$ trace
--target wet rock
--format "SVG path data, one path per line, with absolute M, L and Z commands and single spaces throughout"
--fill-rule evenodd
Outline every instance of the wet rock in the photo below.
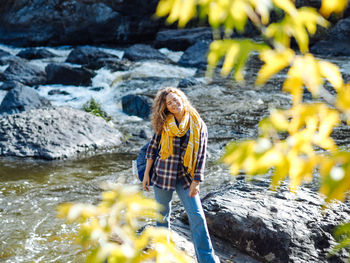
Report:
M 16 81 L 20 82 L 25 85 L 31 86 L 44 84 L 46 81 L 46 74 L 45 70 L 39 67 L 38 66 L 25 61 L 26 60 L 19 60 L 21 61 L 17 61 L 11 62 L 11 63 L 4 72 L 5 77 L 6 81 Z
M 26 62 L 27 61 L 20 58 L 17 56 L 10 55 L 6 55 L 4 56 L 0 56 L 0 66 L 1 66 L 13 63 L 15 62 L 18 63 Z
M 59 107 L 47 109 L 38 109 L 11 115 L 6 115 L 0 118 L 0 156 L 32 157 L 51 160 L 55 159 L 70 158 L 85 153 L 97 152 L 119 146 L 122 141 L 122 134 L 110 124 L 103 119 L 83 111 L 66 107 Z
M 149 118 L 151 112 L 151 108 L 153 101 L 149 97 L 141 95 L 127 95 L 123 97 L 122 98 L 122 104 L 123 112 L 129 115 L 134 115 L 142 118 L 145 119 Z
M 182 89 L 198 85 L 201 83 L 199 81 L 192 77 L 189 78 L 181 79 L 177 87 L 181 89 Z
M 0 57 L 6 56 L 10 56 L 11 54 L 8 52 L 1 49 L 0 50 Z
M 0 86 L 0 90 L 6 90 L 8 91 L 14 88 L 18 87 L 22 87 L 25 86 L 21 83 L 17 81 L 9 81 L 4 83 Z
M 55 57 L 56 55 L 46 49 L 42 48 L 28 48 L 26 49 L 21 51 L 16 55 L 19 57 L 30 60 L 34 59 L 38 59 Z
M 24 111 L 46 107 L 50 107 L 51 103 L 46 99 L 40 96 L 34 89 L 17 83 L 15 87 L 10 90 L 6 95 L 0 105 L 0 115 L 5 113 L 9 114 L 18 113 Z
M 96 74 L 92 71 L 88 69 L 84 68 L 73 67 L 63 64 L 52 63 L 46 66 L 45 70 L 47 74 L 47 84 L 57 84 L 68 85 L 87 86 L 91 85 L 91 80 Z
M 122 57 L 132 61 L 147 60 L 162 60 L 169 61 L 169 59 L 163 54 L 157 50 L 148 45 L 141 44 L 137 44 L 132 46 L 125 50 L 124 57 Z
M 82 46 L 84 47 L 80 47 L 76 48 L 70 52 L 66 61 L 67 62 L 71 63 L 84 65 L 89 64 L 96 61 L 96 60 L 103 59 L 115 59 L 119 58 L 115 55 L 106 52 L 98 48 L 94 47 L 86 46 Z
M 179 65 L 189 67 L 194 67 L 202 69 L 206 69 L 207 65 L 207 54 L 210 42 L 206 41 L 198 41 L 197 43 L 187 49 L 186 50 L 178 62 Z
M 125 71 L 129 69 L 131 65 L 131 63 L 125 60 L 121 60 L 118 58 L 99 58 L 99 59 L 92 61 L 88 64 L 85 65 L 85 67 L 93 70 L 97 70 L 101 68 L 105 68 L 110 70 L 114 72 L 117 71 Z
M 107 0 L 97 1 L 79 1 L 75 0 L 69 1 L 41 0 L 25 1 L 19 0 L 15 0 L 10 3 L 4 2 L 0 5 L 0 42 L 20 46 L 59 45 L 65 45 L 69 44 L 74 45 L 85 44 L 112 43 L 116 44 L 143 41 L 153 39 L 163 21 L 151 19 L 155 11 L 158 0 L 145 1 L 139 0 L 127 0 L 113 1 Z
M 58 89 L 52 89 L 54 90 L 50 90 L 48 93 L 48 95 L 69 95 L 70 93 L 66 91 Z
M 323 200 L 317 193 L 304 189 L 296 194 L 290 193 L 285 186 L 278 192 L 269 191 L 267 181 L 247 185 L 244 180 L 237 180 L 236 184 L 232 183 L 207 195 L 202 202 L 204 208 L 210 233 L 246 253 L 265 262 L 344 262 L 346 254 L 328 258 L 328 251 L 335 243 L 332 233 L 338 223 L 350 220 L 350 207 L 343 203 L 333 203 L 329 209 L 322 210 Z
M 176 51 L 181 51 L 185 50 L 196 43 L 197 41 L 202 40 L 212 40 L 212 33 L 211 28 L 205 27 L 198 27 L 200 28 L 182 29 L 177 29 L 165 30 L 158 32 L 155 40 L 153 44 L 155 48 L 162 48 L 164 47 Z
M 329 32 L 327 38 L 320 41 L 313 45 L 310 50 L 312 53 L 325 55 L 326 56 L 350 56 L 350 17 L 340 20 Z

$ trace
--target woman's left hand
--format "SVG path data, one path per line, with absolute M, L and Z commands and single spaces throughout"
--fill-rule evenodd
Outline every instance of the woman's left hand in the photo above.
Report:
M 199 193 L 199 185 L 200 181 L 197 181 L 193 180 L 190 186 L 190 194 L 189 192 L 190 197 L 194 197 L 195 195 Z

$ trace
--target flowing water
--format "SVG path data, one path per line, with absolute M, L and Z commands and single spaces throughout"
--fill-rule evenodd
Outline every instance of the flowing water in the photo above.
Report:
M 280 92 L 280 74 L 276 77 L 278 81 L 268 83 L 263 89 L 256 89 L 251 85 L 252 81 L 248 80 L 246 85 L 238 85 L 226 80 L 208 80 L 192 68 L 186 68 L 154 61 L 134 62 L 129 70 L 124 72 L 114 72 L 104 69 L 98 70 L 90 87 L 84 87 L 53 85 L 45 85 L 37 87 L 39 94 L 47 98 L 56 106 L 64 105 L 79 108 L 92 97 L 98 101 L 129 140 L 117 153 L 108 153 L 72 160 L 46 161 L 12 158 L 0 158 L 0 262 L 83 262 L 84 254 L 81 248 L 74 244 L 73 235 L 78 226 L 66 224 L 63 220 L 56 217 L 56 206 L 65 202 L 77 202 L 96 203 L 99 199 L 102 191 L 100 185 L 104 182 L 118 182 L 126 184 L 140 184 L 132 172 L 131 162 L 136 158 L 137 150 L 146 140 L 135 139 L 141 130 L 150 131 L 150 123 L 137 117 L 124 115 L 121 109 L 121 97 L 128 94 L 139 94 L 154 95 L 159 88 L 168 85 L 176 85 L 182 78 L 195 77 L 202 87 L 194 89 L 186 89 L 187 94 L 206 122 L 209 130 L 209 139 L 208 160 L 206 170 L 206 179 L 201 186 L 201 197 L 232 179 L 225 166 L 217 163 L 225 144 L 230 140 L 253 137 L 257 135 L 256 123 L 273 107 L 285 108 L 290 105 L 290 97 Z M 64 62 L 72 47 L 47 48 L 58 56 L 54 58 L 31 61 L 43 68 L 50 62 Z M 171 52 L 163 48 L 161 51 L 176 63 L 183 52 Z M 106 51 L 121 57 L 123 53 L 122 49 L 105 48 Z M 17 54 L 21 49 L 0 45 L 1 49 Z M 345 72 L 349 72 L 350 63 L 345 60 L 338 60 Z M 68 92 L 68 95 L 49 95 L 50 91 L 56 89 Z M 0 91 L 0 102 L 7 92 Z M 7 65 L 0 67 L 0 73 L 6 69 Z M 152 196 L 151 192 L 145 196 Z

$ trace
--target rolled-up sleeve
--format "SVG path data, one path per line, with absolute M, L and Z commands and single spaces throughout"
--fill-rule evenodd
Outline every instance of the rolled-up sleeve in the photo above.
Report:
M 146 159 L 155 159 L 156 157 L 158 146 L 160 142 L 161 135 L 154 133 L 154 134 L 148 146 L 146 153 Z
M 206 155 L 208 139 L 208 133 L 206 124 L 203 122 L 202 121 L 201 134 L 200 143 L 198 156 L 197 163 L 194 173 L 194 180 L 203 181 L 204 177 L 205 166 L 206 160 Z

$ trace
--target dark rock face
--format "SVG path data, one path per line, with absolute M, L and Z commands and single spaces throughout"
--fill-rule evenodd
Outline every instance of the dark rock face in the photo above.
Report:
M 32 109 L 36 109 L 46 107 L 50 107 L 51 103 L 46 99 L 42 97 L 32 88 L 27 87 L 16 82 L 16 86 L 9 91 L 4 98 L 0 106 L 0 114 L 6 113 L 9 114 L 17 113 L 28 110 Z
M 127 95 L 122 98 L 122 104 L 123 112 L 129 115 L 133 115 L 146 119 L 149 117 L 151 110 L 152 102 L 154 101 L 148 97 L 140 95 Z
M 187 49 L 181 57 L 178 63 L 179 65 L 189 67 L 195 67 L 203 69 L 206 69 L 207 65 L 207 53 L 209 48 L 209 44 L 211 44 L 207 41 L 198 41 L 197 43 Z
M 181 79 L 177 87 L 178 88 L 183 89 L 198 85 L 200 84 L 199 81 L 198 81 L 194 78 L 190 77 L 190 78 Z
M 21 51 L 16 55 L 22 58 L 30 60 L 33 59 L 39 59 L 46 58 L 55 57 L 56 55 L 46 49 L 42 48 L 28 48 L 26 49 Z
M 129 69 L 130 67 L 130 61 L 122 60 L 121 60 L 117 58 L 100 58 L 96 60 L 91 62 L 90 63 L 85 65 L 85 67 L 93 70 L 97 70 L 101 68 L 105 68 L 110 70 L 114 72 L 115 71 L 125 71 Z
M 0 56 L 0 64 L 1 66 L 9 64 L 15 62 L 20 63 L 24 61 L 27 61 L 22 59 L 17 56 L 9 55 L 3 55 L 5 56 Z
M 1 49 L 0 50 L 0 57 L 6 56 L 10 56 L 11 54 L 8 52 Z
M 4 84 L 0 86 L 0 90 L 6 90 L 8 91 L 12 89 L 18 87 L 20 87 L 25 86 L 19 82 L 15 81 L 9 81 L 4 83 L 2 83 Z
M 87 86 L 91 85 L 91 80 L 96 74 L 92 71 L 88 69 L 72 67 L 64 64 L 48 64 L 45 69 L 47 74 L 47 84 L 57 84 L 68 85 Z
M 24 60 L 20 60 L 22 61 L 16 61 L 12 62 L 4 72 L 6 82 L 7 81 L 16 81 L 20 82 L 25 85 L 31 86 L 43 84 L 46 82 L 46 74 L 44 70 L 39 67 Z
M 37 0 L 32 1 L 12 0 L 3 0 L 0 5 L 0 41 L 3 43 L 21 46 L 70 44 L 74 45 L 83 44 L 114 43 L 114 44 L 127 43 L 153 39 L 161 24 L 164 24 L 159 20 L 154 20 L 150 18 L 154 13 L 158 0 L 144 1 L 140 0 L 114 1 L 109 0 L 91 1 L 73 1 Z
M 168 60 L 168 58 L 163 54 L 157 50 L 148 45 L 140 44 L 136 44 L 125 50 L 125 52 L 123 58 L 129 59 L 130 61 L 149 60 Z
M 341 20 L 332 28 L 328 34 L 327 38 L 318 42 L 311 47 L 311 52 L 316 54 L 320 54 L 328 56 L 350 56 L 350 17 Z
M 0 156 L 32 157 L 51 160 L 73 157 L 80 153 L 84 153 L 92 150 L 96 151 L 119 146 L 122 141 L 122 134 L 103 119 L 82 111 L 70 108 L 62 107 L 57 108 L 39 109 L 24 112 L 17 114 L 3 116 L 0 120 Z
M 327 258 L 328 251 L 335 243 L 331 234 L 336 226 L 342 222 L 350 220 L 350 208 L 347 204 L 335 203 L 328 209 L 322 210 L 323 201 L 317 193 L 304 189 L 295 195 L 284 188 L 278 192 L 269 191 L 267 183 L 253 184 L 247 184 L 242 179 L 238 181 L 207 195 L 202 202 L 204 208 L 210 233 L 230 243 L 239 249 L 265 262 L 344 262 L 346 254 Z
M 66 60 L 66 62 L 70 62 L 71 63 L 85 65 L 93 62 L 99 59 L 108 58 L 117 58 L 117 56 L 107 53 L 100 49 L 95 47 L 84 46 L 82 47 L 78 47 L 71 51 Z
M 165 47 L 171 50 L 177 51 L 181 51 L 185 50 L 196 43 L 196 42 L 200 40 L 204 40 L 211 41 L 212 39 L 212 33 L 211 28 L 203 27 L 199 28 L 186 29 L 172 30 L 165 30 L 158 32 L 156 38 L 154 42 L 154 48 L 160 48 Z

